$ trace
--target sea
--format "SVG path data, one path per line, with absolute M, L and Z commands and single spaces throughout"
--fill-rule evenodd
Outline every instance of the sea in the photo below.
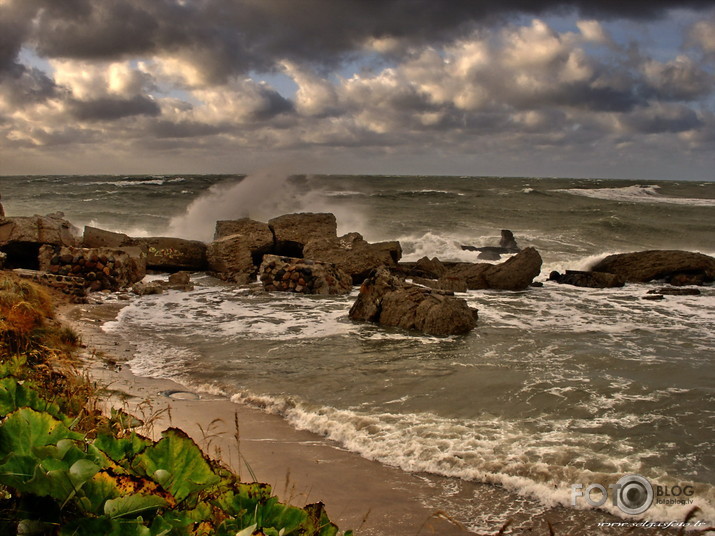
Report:
M 138 375 L 170 378 L 196 390 L 231 397 L 234 401 L 280 415 L 293 427 L 314 432 L 335 446 L 414 474 L 439 477 L 434 500 L 450 506 L 456 518 L 477 534 L 494 534 L 494 519 L 513 519 L 526 526 L 529 516 L 546 507 L 593 508 L 577 493 L 596 483 L 606 489 L 626 475 L 640 475 L 650 483 L 656 499 L 646 512 L 634 518 L 609 499 L 600 508 L 626 520 L 680 521 L 694 505 L 711 524 L 715 521 L 715 286 L 700 287 L 701 295 L 667 297 L 658 301 L 642 299 L 664 283 L 631 284 L 615 289 L 576 288 L 547 280 L 551 270 L 583 270 L 610 253 L 657 249 L 680 249 L 715 255 L 715 182 L 486 177 L 289 175 L 268 171 L 249 175 L 71 176 L 0 176 L 0 194 L 8 216 L 62 212 L 80 231 L 85 224 L 137 236 L 172 236 L 211 241 L 217 220 L 249 217 L 262 221 L 291 212 L 331 212 L 337 216 L 339 234 L 358 231 L 369 241 L 399 240 L 405 261 L 436 257 L 443 261 L 477 261 L 477 254 L 460 246 L 498 246 L 501 229 L 511 229 L 520 247 L 535 246 L 544 260 L 538 286 L 521 291 L 472 291 L 457 294 L 480 312 L 477 328 L 466 336 L 436 337 L 349 320 L 348 312 L 359 290 L 345 296 L 307 296 L 229 285 L 204 274 L 194 274 L 195 290 L 134 298 L 104 330 L 131 337 L 138 349 L 129 366 Z M 463 482 L 476 482 L 504 490 L 519 500 L 500 504 L 491 512 L 454 492 Z

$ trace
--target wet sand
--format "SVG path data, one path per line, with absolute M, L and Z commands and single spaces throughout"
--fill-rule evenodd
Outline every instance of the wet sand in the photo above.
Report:
M 352 529 L 359 535 L 437 535 L 498 534 L 505 523 L 512 522 L 504 534 L 555 534 L 650 535 L 667 533 L 657 529 L 599 527 L 598 522 L 620 522 L 624 521 L 601 511 L 540 506 L 535 500 L 517 496 L 497 486 L 444 478 L 433 475 L 412 474 L 365 459 L 316 434 L 294 429 L 280 417 L 232 401 L 225 397 L 193 392 L 173 381 L 135 376 L 126 364 L 133 355 L 132 345 L 123 337 L 101 330 L 103 323 L 114 319 L 123 306 L 121 302 L 64 306 L 60 311 L 61 318 L 79 333 L 85 346 L 82 355 L 86 371 L 104 391 L 106 407 L 120 407 L 148 423 L 140 432 L 158 438 L 164 429 L 173 426 L 183 429 L 211 456 L 221 460 L 247 481 L 256 480 L 270 484 L 279 499 L 298 506 L 320 501 L 324 503 L 331 519 L 343 530 Z M 499 514 L 516 501 L 524 504 L 524 516 L 508 519 Z M 473 533 L 466 528 L 469 524 L 493 529 Z

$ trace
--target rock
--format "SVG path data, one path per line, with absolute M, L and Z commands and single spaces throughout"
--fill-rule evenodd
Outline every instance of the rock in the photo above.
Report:
M 508 230 L 501 230 L 500 246 L 491 246 L 477 247 L 469 245 L 462 245 L 461 248 L 467 251 L 480 251 L 478 258 L 484 260 L 500 260 L 502 254 L 506 254 L 517 253 L 521 250 L 517 244 L 512 231 Z
M 147 268 L 162 271 L 176 271 L 180 270 L 201 271 L 207 269 L 206 252 L 207 246 L 203 242 L 169 237 L 150 237 L 146 238 L 134 238 L 133 243 L 146 249 L 147 255 Z
M 259 276 L 265 290 L 270 291 L 283 291 L 310 294 L 348 294 L 352 289 L 352 277 L 332 264 L 312 260 L 271 255 L 265 255 L 259 270 Z
M 469 263 L 461 264 L 453 267 L 447 272 L 448 276 L 465 280 L 468 288 L 472 290 L 487 289 L 510 290 L 521 290 L 526 289 L 540 272 L 542 260 L 538 252 L 532 247 L 528 247 L 501 264 L 477 263 L 473 264 Z
M 132 292 L 140 296 L 162 294 L 164 291 L 164 285 L 159 281 L 151 281 L 149 282 L 139 282 L 133 285 Z
M 561 274 L 556 271 L 551 272 L 548 280 L 554 281 L 560 284 L 567 284 L 581 287 L 596 288 L 607 288 L 620 287 L 624 286 L 624 279 L 618 275 L 604 272 L 594 272 L 567 270 L 565 274 Z
M 177 290 L 186 292 L 194 290 L 194 286 L 191 282 L 191 273 L 184 271 L 180 271 L 169 275 L 167 284 L 162 283 L 164 287 L 173 290 Z
M 648 300 L 656 301 L 665 299 L 663 298 L 665 297 L 661 294 L 647 294 L 649 295 L 642 296 L 641 299 Z
M 468 333 L 476 326 L 475 311 L 471 309 L 463 299 L 407 283 L 394 275 L 387 268 L 381 267 L 363 282 L 357 300 L 350 309 L 349 316 L 353 320 L 377 322 L 382 325 L 418 331 L 432 335 L 443 336 Z
M 189 285 L 191 281 L 191 276 L 190 272 L 181 271 L 169 275 L 168 280 L 169 285 Z
M 691 288 L 682 288 L 662 287 L 657 289 L 649 290 L 647 294 L 672 295 L 701 295 L 702 293 L 699 289 Z
M 502 248 L 493 247 L 483 247 L 478 249 L 480 252 L 477 258 L 482 260 L 493 261 L 500 260 L 503 253 L 507 253 L 507 251 Z
M 441 261 L 436 257 L 430 259 L 426 256 L 419 259 L 415 264 L 414 269 L 424 274 L 424 277 L 431 279 L 438 279 L 447 273 L 447 269 Z
M 7 254 L 7 266 L 13 268 L 22 268 L 35 269 L 39 268 L 38 259 L 39 248 L 43 245 L 47 244 L 59 247 L 66 246 L 76 246 L 77 242 L 75 235 L 79 232 L 69 221 L 65 220 L 62 213 L 57 213 L 46 216 L 18 217 L 5 218 L 0 221 L 0 250 Z
M 0 252 L 0 270 L 3 269 L 4 269 L 7 258 L 7 254 L 1 251 Z
M 267 224 L 246 218 L 239 220 L 217 222 L 216 234 L 218 238 L 207 247 L 207 259 L 209 270 L 213 272 L 218 278 L 242 284 L 255 280 L 258 267 L 261 263 L 264 255 L 273 251 L 274 245 L 273 234 Z M 222 236 L 223 232 L 232 232 L 233 234 Z
M 65 276 L 70 275 L 81 278 L 86 282 L 86 286 L 94 291 L 101 290 L 118 290 L 143 279 L 146 274 L 146 256 L 141 248 L 135 247 L 128 247 L 120 249 L 112 248 L 86 248 L 60 247 L 45 245 L 40 248 L 38 257 L 40 270 L 56 275 Z
M 124 246 L 131 246 L 136 245 L 135 240 L 125 234 L 113 232 L 90 226 L 85 226 L 82 241 L 82 246 L 86 248 L 102 248 L 106 247 L 113 248 L 120 248 Z
M 420 285 L 426 286 L 433 289 L 455 292 L 465 292 L 468 290 L 466 281 L 465 279 L 457 277 L 446 276 L 436 280 L 417 277 L 412 278 L 413 283 Z
M 715 258 L 699 253 L 675 250 L 652 250 L 611 255 L 603 259 L 591 267 L 592 271 L 613 273 L 619 275 L 627 282 L 644 282 L 663 279 L 669 282 L 672 280 L 679 284 L 702 284 L 715 281 Z
M 505 249 L 511 252 L 516 252 L 521 251 L 517 244 L 514 236 L 511 230 L 501 230 L 500 247 Z
M 295 257 L 304 257 L 303 247 L 312 240 L 325 239 L 329 240 L 337 238 L 337 224 L 335 216 L 330 213 L 300 213 L 298 214 L 288 214 L 269 220 L 268 224 L 274 236 L 275 252 L 280 255 Z
M 375 269 L 380 266 L 396 267 L 402 253 L 400 242 L 367 243 L 359 233 L 352 233 L 343 237 L 331 239 L 322 238 L 309 241 L 303 248 L 303 254 L 305 258 L 334 264 L 352 277 L 353 284 L 360 284 Z

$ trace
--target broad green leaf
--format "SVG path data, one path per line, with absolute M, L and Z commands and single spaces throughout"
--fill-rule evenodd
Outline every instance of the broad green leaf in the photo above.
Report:
M 34 448 L 57 444 L 61 439 L 82 439 L 84 435 L 70 431 L 63 423 L 46 413 L 41 413 L 29 408 L 22 408 L 8 415 L 0 427 L 0 460 L 11 453 L 18 455 L 32 455 Z
M 113 461 L 118 464 L 128 468 L 129 464 L 123 462 L 131 462 L 135 456 L 144 451 L 148 446 L 152 445 L 153 442 L 140 436 L 133 432 L 126 437 L 117 438 L 108 433 L 99 434 L 92 444 L 100 450 Z
M 95 463 L 87 459 L 80 459 L 73 463 L 69 470 L 69 475 L 75 485 L 82 484 L 94 476 L 100 469 Z
M 161 440 L 148 448 L 135 458 L 133 466 L 148 477 L 156 480 L 157 476 L 162 480 L 161 485 L 166 489 L 180 502 L 192 494 L 218 483 L 220 479 L 211 469 L 210 465 L 197 445 L 182 431 L 174 428 L 170 428 L 164 432 Z
M 94 514 L 101 514 L 104 510 L 104 503 L 121 495 L 115 477 L 106 471 L 101 471 L 93 475 L 91 479 L 86 482 L 82 490 L 82 497 L 78 498 L 78 502 L 81 508 L 86 512 Z
M 142 512 L 149 510 L 155 510 L 168 505 L 167 501 L 163 498 L 155 495 L 134 494 L 109 500 L 104 504 L 104 513 L 111 518 L 117 518 L 126 516 L 133 517 Z
M 78 519 L 62 525 L 60 529 L 60 536 L 151 536 L 151 531 L 145 524 L 141 516 L 131 520 L 115 519 L 104 516 L 99 518 L 91 518 L 87 517 Z
M 35 390 L 24 384 L 19 383 L 17 379 L 10 377 L 0 378 L 0 416 L 6 415 L 22 407 L 29 407 L 41 412 L 46 412 L 68 424 L 69 418 L 62 414 L 58 405 L 47 401 L 40 396 Z

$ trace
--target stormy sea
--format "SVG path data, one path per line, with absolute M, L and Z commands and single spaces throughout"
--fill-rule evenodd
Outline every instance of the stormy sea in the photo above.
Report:
M 669 497 L 655 502 L 643 517 L 663 521 L 680 520 L 693 505 L 701 507 L 703 519 L 715 520 L 715 286 L 705 286 L 697 296 L 670 296 L 658 301 L 642 299 L 657 283 L 598 290 L 561 285 L 547 279 L 551 270 L 583 269 L 610 253 L 657 249 L 680 249 L 715 255 L 715 182 L 473 177 L 365 176 L 291 176 L 268 172 L 247 176 L 29 176 L 0 178 L 0 193 L 8 216 L 61 212 L 80 229 L 86 224 L 135 236 L 172 236 L 211 241 L 216 220 L 249 217 L 262 221 L 293 212 L 333 212 L 337 218 L 339 235 L 357 230 L 369 241 L 400 240 L 405 261 L 436 257 L 443 261 L 476 261 L 477 254 L 460 246 L 498 246 L 501 229 L 511 229 L 520 247 L 534 246 L 545 260 L 537 286 L 523 291 L 472 291 L 457 294 L 479 311 L 478 327 L 468 335 L 439 338 L 350 321 L 347 313 L 357 294 L 315 297 L 283 293 L 267 294 L 223 283 L 205 274 L 194 275 L 196 290 L 135 298 L 104 329 L 147 341 L 129 364 L 137 375 L 172 378 L 194 389 L 221 394 L 279 415 L 296 428 L 311 430 L 344 449 L 408 472 L 442 476 L 434 500 L 458 506 L 459 518 L 470 530 L 494 532 L 494 518 L 527 519 L 534 505 L 572 505 L 574 485 L 612 484 L 628 473 L 641 475 Z M 498 513 L 457 492 L 462 482 L 478 482 L 503 488 L 525 500 L 499 505 Z M 608 500 L 601 508 L 625 519 L 629 516 Z M 580 496 L 574 508 L 591 508 Z

